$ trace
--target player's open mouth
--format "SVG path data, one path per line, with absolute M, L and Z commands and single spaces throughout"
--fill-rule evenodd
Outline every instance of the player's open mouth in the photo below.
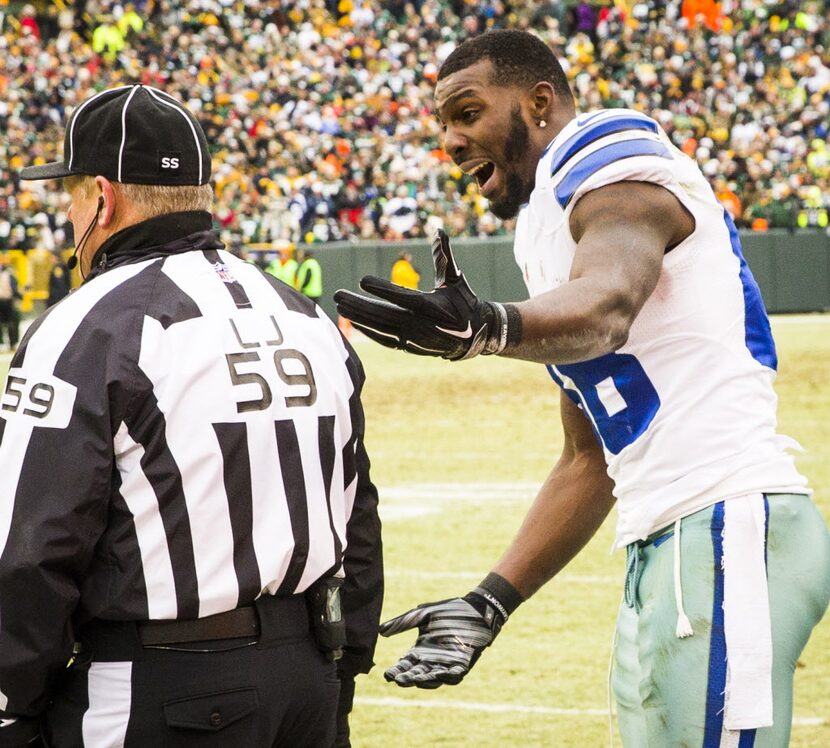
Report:
M 480 188 L 483 188 L 484 186 L 494 174 L 495 166 L 492 162 L 484 161 L 467 172 L 475 178 Z
M 492 194 L 497 188 L 499 180 L 497 176 L 497 169 L 495 163 L 491 161 L 485 160 L 474 164 L 472 167 L 463 170 L 475 179 L 478 185 L 480 194 L 484 197 L 489 199 Z

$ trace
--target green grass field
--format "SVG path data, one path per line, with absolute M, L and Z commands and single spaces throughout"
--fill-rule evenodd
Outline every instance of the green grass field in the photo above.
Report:
M 368 342 L 355 341 L 368 375 L 363 402 L 367 413 L 367 444 L 381 498 L 387 575 L 386 618 L 419 603 L 464 593 L 485 575 L 515 532 L 537 488 L 557 458 L 561 444 L 557 392 L 542 366 L 499 359 L 481 359 L 455 364 L 394 353 Z M 520 608 L 462 685 L 430 692 L 396 688 L 384 682 L 381 671 L 406 650 L 413 638 L 403 635 L 379 643 L 374 672 L 358 679 L 358 694 L 352 720 L 355 748 L 387 748 L 391 746 L 608 746 L 607 676 L 612 630 L 620 597 L 624 555 L 610 555 L 614 516 L 563 574 Z M 780 429 L 800 441 L 807 451 L 796 459 L 809 477 L 825 519 L 830 513 L 830 316 L 775 319 L 779 358 Z M 816 630 L 798 665 L 792 746 L 830 746 L 830 616 Z M 0 377 L 8 365 L 0 360 Z

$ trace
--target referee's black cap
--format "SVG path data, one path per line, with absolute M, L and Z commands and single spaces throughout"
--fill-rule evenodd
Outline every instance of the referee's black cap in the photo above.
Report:
M 166 93 L 153 87 L 136 84 L 117 87 L 100 92 L 85 100 L 75 109 L 66 126 L 63 161 L 27 167 L 19 171 L 22 180 L 56 179 L 76 175 L 103 176 L 112 181 L 152 185 L 202 185 L 208 183 L 211 175 L 211 162 L 207 139 L 201 127 L 190 111 L 178 100 Z

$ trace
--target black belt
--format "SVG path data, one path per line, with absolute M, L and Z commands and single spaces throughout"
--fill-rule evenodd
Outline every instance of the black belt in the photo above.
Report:
M 137 630 L 142 646 L 149 646 L 251 637 L 258 637 L 260 633 L 260 623 L 256 610 L 252 605 L 193 620 L 157 620 L 137 622 Z
M 178 644 L 192 644 L 198 642 L 215 642 L 244 639 L 270 642 L 310 635 L 310 620 L 305 597 L 301 595 L 278 597 L 264 595 L 251 605 L 197 619 L 181 620 L 119 621 L 94 619 L 83 625 L 78 633 L 78 640 L 95 660 L 110 661 L 133 660 L 149 647 L 174 647 Z

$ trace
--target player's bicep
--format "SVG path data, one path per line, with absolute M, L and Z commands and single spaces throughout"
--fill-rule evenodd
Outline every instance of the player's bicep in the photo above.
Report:
M 635 316 L 656 285 L 666 250 L 686 238 L 694 229 L 694 220 L 673 193 L 662 186 L 640 182 L 625 181 L 612 184 L 588 192 L 577 201 L 570 215 L 569 226 L 577 247 L 572 266 L 570 280 L 589 279 L 608 288 L 610 293 L 617 293 L 628 304 Z

